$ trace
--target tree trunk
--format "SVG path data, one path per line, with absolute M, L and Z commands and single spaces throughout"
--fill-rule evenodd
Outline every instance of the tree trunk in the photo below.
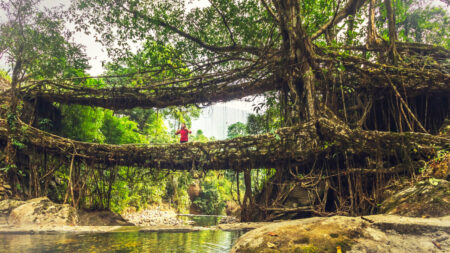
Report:
M 396 43 L 397 38 L 395 24 L 395 19 L 394 12 L 392 8 L 392 4 L 391 0 L 385 0 L 385 5 L 387 12 L 388 23 L 389 35 L 389 50 L 388 48 L 389 55 L 393 63 L 393 64 L 397 64 L 399 57 L 396 47 Z
M 251 221 L 254 211 L 254 202 L 252 193 L 251 174 L 251 169 L 247 169 L 244 171 L 244 175 L 245 191 L 244 198 L 242 206 L 241 217 L 241 221 Z
M 307 108 L 307 120 L 311 120 L 315 118 L 315 108 L 314 85 L 315 79 L 313 69 L 313 58 L 314 54 L 313 45 L 302 24 L 299 1 L 293 0 L 273 1 L 280 17 L 279 27 L 283 40 L 282 49 L 285 66 L 284 71 L 284 78 L 291 93 L 294 97 L 294 108 L 299 116 L 302 108 Z M 306 96 L 306 100 L 301 98 Z M 295 85 L 299 83 L 303 85 Z
M 19 77 L 22 67 L 22 60 L 19 58 L 16 63 L 13 70 L 10 93 L 11 95 L 10 105 L 7 114 L 7 121 L 6 128 L 8 133 L 7 136 L 7 142 L 5 150 L 6 156 L 5 160 L 6 164 L 9 168 L 8 177 L 14 193 L 16 190 L 16 182 L 18 181 L 17 174 L 17 151 L 15 145 L 16 140 L 17 142 L 17 132 L 19 113 L 17 109 L 18 102 L 17 93 L 17 88 L 19 81 Z
M 367 43 L 369 47 L 371 47 L 379 45 L 379 41 L 377 37 L 377 34 L 375 24 L 375 14 L 376 0 L 370 0 L 369 11 L 368 34 L 367 32 Z

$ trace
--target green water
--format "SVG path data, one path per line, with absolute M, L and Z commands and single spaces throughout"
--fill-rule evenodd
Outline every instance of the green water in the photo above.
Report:
M 182 253 L 187 252 L 229 252 L 233 244 L 243 232 L 237 231 L 206 230 L 204 231 L 181 233 L 159 232 L 126 232 L 91 234 L 75 234 L 71 233 L 49 234 L 0 234 L 0 252 L 69 252 L 71 253 L 76 252 L 178 252 Z
M 189 216 L 185 216 L 180 215 L 178 218 L 186 221 L 191 220 L 189 221 L 194 221 L 194 225 L 199 226 L 213 226 L 218 225 L 223 216 L 209 215 L 205 215 L 201 216 L 197 215 Z

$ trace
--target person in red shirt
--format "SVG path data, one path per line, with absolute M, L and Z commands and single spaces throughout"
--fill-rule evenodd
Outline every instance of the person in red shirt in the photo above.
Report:
M 180 143 L 183 143 L 188 142 L 188 134 L 191 134 L 192 132 L 186 128 L 185 122 L 181 124 L 181 129 L 179 130 L 175 133 L 176 135 L 180 134 Z

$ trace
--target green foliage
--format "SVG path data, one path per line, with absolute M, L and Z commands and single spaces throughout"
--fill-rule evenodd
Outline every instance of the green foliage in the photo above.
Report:
M 250 134 L 259 134 L 263 133 L 272 132 L 276 129 L 280 127 L 280 119 L 278 115 L 274 113 L 274 109 L 270 108 L 263 114 L 262 115 L 254 114 L 249 115 L 247 121 L 247 133 Z
M 199 129 L 195 134 L 191 136 L 191 140 L 197 142 L 203 142 L 214 141 L 214 138 L 209 138 L 204 135 L 202 130 Z
M 263 133 L 272 132 L 277 128 L 281 127 L 281 118 L 279 113 L 280 105 L 277 98 L 273 94 L 269 94 L 264 102 L 254 105 L 254 110 L 257 114 L 250 114 L 247 119 L 247 128 L 246 130 L 248 134 L 259 134 Z
M 14 113 L 9 112 L 7 115 L 7 123 L 10 128 L 10 129 L 14 131 L 16 129 L 17 125 L 17 115 L 18 114 Z
M 187 188 L 191 181 L 192 180 L 188 172 L 174 172 L 165 178 L 165 194 L 164 199 L 177 209 L 177 211 L 182 213 L 188 210 L 191 203 L 189 197 L 187 193 Z
M 16 147 L 18 149 L 22 149 L 26 147 L 26 145 L 20 141 L 14 138 L 12 140 L 12 145 Z
M 61 105 L 60 107 L 61 113 L 63 118 L 61 123 L 62 127 L 61 133 L 62 135 L 71 139 L 82 141 L 103 143 L 105 141 L 105 137 L 101 131 L 102 126 L 104 121 L 105 110 L 100 108 L 93 108 L 88 106 L 74 105 Z
M 109 78 L 106 85 L 114 87 L 119 86 L 129 86 L 138 87 L 171 78 L 180 77 L 185 78 L 190 76 L 190 71 L 182 60 L 179 52 L 172 46 L 159 42 L 148 41 L 142 44 L 142 48 L 135 53 L 129 53 L 122 55 L 106 65 L 107 70 L 106 75 L 121 76 L 121 78 Z M 200 110 L 193 106 L 188 106 L 184 107 L 174 107 L 158 110 L 137 108 L 129 110 L 123 110 L 118 113 L 129 116 L 129 119 L 138 123 L 140 133 L 149 135 L 150 143 L 165 143 L 174 141 L 167 134 L 167 126 L 163 123 L 164 118 L 174 119 L 176 122 L 185 123 L 189 126 L 192 120 L 200 115 Z M 188 82 L 180 82 L 177 86 L 187 86 Z M 171 126 L 174 128 L 179 128 L 179 126 Z
M 34 0 L 14 0 L 12 1 L 0 1 L 0 5 L 5 12 L 6 16 L 6 21 L 0 24 L 0 57 L 13 67 L 19 66 L 17 74 L 26 74 L 28 78 L 39 79 L 57 77 L 63 77 L 72 76 L 71 72 L 75 69 L 88 69 L 87 58 L 83 52 L 81 46 L 70 42 L 72 33 L 65 31 L 65 25 L 62 18 L 61 13 L 54 10 L 49 10 L 41 11 L 38 7 L 40 1 Z
M 61 105 L 60 108 L 63 118 L 61 123 L 62 127 L 61 133 L 62 135 L 72 139 L 91 142 L 115 144 L 142 143 L 147 143 L 147 139 L 145 135 L 141 134 L 138 128 L 138 124 L 127 117 L 121 116 L 115 116 L 111 110 L 78 105 Z
M 0 168 L 0 172 L 4 172 L 7 173 L 8 171 L 16 169 L 18 167 L 14 164 L 8 164 L 4 167 Z
M 103 123 L 100 129 L 101 133 L 105 136 L 105 143 L 116 144 L 141 143 L 145 143 L 146 141 L 145 136 L 139 134 L 138 124 L 136 122 L 128 120 L 128 117 L 118 117 L 114 116 L 112 111 L 108 110 L 105 110 L 104 113 Z
M 448 48 L 450 47 L 450 32 L 448 11 L 440 7 L 433 7 L 429 5 L 432 3 L 419 2 L 411 0 L 397 0 L 392 1 L 395 14 L 396 25 L 399 39 L 406 42 L 411 42 L 424 43 L 438 45 Z M 377 24 L 383 38 L 388 38 L 388 30 L 385 25 L 387 22 L 385 5 L 380 4 L 380 14 L 377 19 Z
M 429 7 L 416 9 L 411 12 L 407 12 L 402 15 L 400 13 L 400 20 L 397 20 L 397 24 L 399 32 L 399 38 L 408 42 L 415 42 L 426 43 L 444 46 L 446 48 L 450 48 L 450 38 L 449 17 L 444 9 L 433 7 L 435 8 Z
M 247 125 L 241 122 L 236 122 L 228 127 L 227 134 L 227 138 L 231 139 L 236 137 L 243 136 L 247 135 Z
M 194 200 L 194 204 L 199 207 L 202 212 L 206 214 L 221 214 L 225 206 L 225 203 L 218 191 L 217 182 L 209 181 L 203 181 L 201 187 L 201 192 L 199 197 Z
M 286 34 L 280 34 L 278 24 L 259 0 L 211 0 L 208 7 L 187 10 L 185 1 L 174 0 L 162 1 L 147 1 L 129 0 L 117 1 L 95 0 L 75 0 L 72 8 L 73 20 L 78 29 L 88 30 L 93 27 L 101 35 L 97 39 L 106 45 L 110 54 L 115 58 L 106 65 L 106 74 L 121 78 L 81 79 L 73 81 L 81 86 L 94 87 L 139 87 L 160 82 L 165 79 L 186 78 L 192 77 L 194 69 L 201 69 L 195 74 L 224 73 L 237 67 L 256 65 L 262 60 L 269 62 L 277 61 L 271 57 L 280 57 L 277 52 Z M 86 76 L 87 60 L 82 47 L 71 42 L 71 34 L 65 30 L 62 14 L 52 10 L 40 11 L 36 0 L 0 1 L 9 21 L 0 24 L 0 56 L 12 66 L 21 66 L 20 74 L 32 79 L 44 79 Z M 163 110 L 137 109 L 114 112 L 106 109 L 75 105 L 59 105 L 62 117 L 60 134 L 75 140 L 110 144 L 143 143 L 159 144 L 177 142 L 170 129 L 178 128 L 181 122 L 191 125 L 192 119 L 199 116 L 200 111 L 197 107 L 169 108 Z M 91 168 L 81 163 L 80 169 L 87 178 L 86 187 L 90 195 L 85 200 L 84 206 L 107 208 L 119 212 L 130 206 L 144 208 L 149 205 L 170 202 L 180 210 L 186 210 L 191 203 L 185 191 L 193 179 L 187 172 L 171 173 L 145 170 L 129 167 Z M 410 0 L 395 0 L 394 4 L 399 38 L 404 41 L 427 42 L 449 47 L 448 12 L 439 8 L 419 8 Z M 228 127 L 228 138 L 251 134 L 272 133 L 287 121 L 281 110 L 277 93 L 268 94 L 266 101 L 255 105 L 255 113 L 249 116 L 246 124 L 239 122 Z M 225 201 L 237 198 L 232 182 L 236 180 L 234 172 L 211 172 L 200 179 L 201 193 L 194 203 L 206 214 L 218 214 L 223 212 Z M 326 0 L 306 0 L 300 2 L 302 24 L 310 36 L 333 17 L 338 2 Z M 318 45 L 341 46 L 345 36 L 351 46 L 365 39 L 363 35 L 365 21 L 361 10 L 328 31 L 332 41 L 325 43 L 324 35 L 314 42 Z M 257 193 L 274 174 L 275 169 L 251 170 L 253 192 Z M 66 165 L 55 173 L 55 177 L 64 181 L 55 190 L 61 198 L 66 191 L 69 171 Z M 241 77 L 232 76 L 228 83 L 261 79 L 267 76 L 264 69 L 257 73 L 247 73 Z M 384 38 L 388 38 L 384 5 L 381 1 L 377 19 L 377 24 Z M 56 123 L 48 119 L 37 119 L 40 129 L 56 131 Z M 191 141 L 205 142 L 210 140 L 200 130 L 191 136 Z M 16 114 L 8 114 L 7 119 L 10 127 L 15 128 Z M 17 148 L 25 148 L 21 140 L 13 139 L 13 145 Z M 340 63 L 336 68 L 340 74 L 350 70 Z M 293 97 L 286 97 L 285 107 L 294 106 Z M 264 52 L 253 53 L 248 49 L 253 47 L 264 48 Z M 342 89 L 348 94 L 354 93 L 353 88 L 343 85 Z M 190 83 L 180 80 L 176 85 L 183 87 Z M 0 71 L 0 77 L 10 80 L 7 73 Z M 333 142 L 324 144 L 323 149 L 333 147 Z M 241 192 L 243 188 L 242 172 L 239 176 Z M 349 1 L 340 1 L 340 9 Z M 353 30 L 343 30 L 352 24 Z M 283 73 L 275 78 L 285 78 Z M 351 55 L 347 50 L 342 56 Z
M 252 135 L 259 134 L 266 132 L 268 131 L 265 117 L 256 114 L 252 114 L 248 116 L 247 123 L 247 132 Z
M 302 12 L 305 17 L 305 26 L 307 29 L 307 31 L 310 35 L 314 32 L 328 21 L 328 19 L 334 15 L 335 6 L 333 5 L 336 3 L 330 4 L 330 0 L 307 0 L 301 2 L 302 6 Z
M 120 167 L 118 173 L 118 179 L 114 181 L 112 193 L 111 206 L 112 211 L 119 213 L 129 207 L 133 207 L 138 210 L 147 207 L 152 204 L 159 204 L 162 202 L 165 191 L 164 191 L 166 180 L 160 173 L 152 174 L 154 173 L 144 173 L 140 170 L 135 168 Z
M 159 144 L 176 142 L 176 138 L 169 130 L 166 124 L 166 119 L 174 120 L 190 124 L 192 118 L 199 116 L 200 109 L 194 107 L 182 108 L 171 108 L 163 110 L 143 109 L 138 108 L 134 109 L 114 112 L 106 109 L 77 105 L 59 105 L 62 116 L 60 134 L 69 138 L 82 141 L 114 144 L 141 143 Z M 138 209 L 165 202 L 171 202 L 180 212 L 189 209 L 190 200 L 186 190 L 191 181 L 188 173 L 175 173 L 167 176 L 165 172 L 154 171 L 150 172 L 135 168 L 125 167 L 119 167 L 102 171 L 96 171 L 87 175 L 86 188 L 93 193 L 89 202 L 83 205 L 88 208 L 109 208 L 116 212 L 120 212 L 131 206 Z M 174 49 L 161 44 L 151 43 L 146 43 L 143 48 L 134 54 L 128 54 L 107 65 L 107 75 L 128 75 L 128 78 L 89 79 L 77 81 L 79 85 L 91 87 L 139 86 L 150 82 L 181 74 L 188 74 L 187 70 L 183 65 Z M 52 122 L 47 119 L 39 119 L 39 125 L 41 129 L 53 128 Z M 199 141 L 209 141 L 200 131 L 196 134 L 192 136 L 192 140 Z M 68 169 L 66 168 L 59 175 L 64 181 L 68 181 Z M 73 74 L 80 77 L 86 76 L 83 71 L 74 71 Z M 161 70 L 162 66 L 168 67 L 167 70 Z M 111 188 L 111 194 L 107 193 Z
M 450 150 L 448 149 L 441 149 L 437 151 L 437 155 L 436 156 L 433 160 L 435 162 L 441 162 L 450 152 Z
M 40 118 L 38 121 L 38 125 L 40 129 L 46 131 L 50 132 L 53 128 L 54 126 L 52 120 L 51 120 L 47 118 Z
M 145 130 L 145 134 L 148 136 L 149 142 L 149 143 L 153 144 L 172 143 L 176 142 L 176 137 L 172 134 L 169 131 L 168 127 L 167 127 L 162 114 L 154 113 L 148 120 L 146 124 Z
M 248 46 L 252 46 L 264 44 L 269 34 L 277 32 L 270 23 L 272 19 L 264 8 L 262 8 L 258 1 L 234 1 L 214 0 L 210 1 L 211 6 L 204 8 L 194 8 L 186 13 L 186 2 L 174 0 L 164 1 L 144 1 L 128 0 L 119 2 L 100 0 L 76 0 L 71 11 L 75 14 L 75 23 L 82 29 L 87 29 L 91 24 L 95 24 L 96 29 L 102 33 L 102 42 L 110 48 L 117 40 L 130 51 L 131 46 L 126 42 L 140 41 L 151 38 L 156 41 L 166 43 L 170 40 L 176 49 L 185 52 L 184 56 L 190 59 L 203 59 L 207 56 L 211 56 L 213 52 L 198 47 L 195 42 L 173 33 L 171 28 L 159 26 L 163 22 L 182 31 L 186 32 L 208 44 L 220 46 L 229 46 L 235 42 Z M 125 54 L 122 49 L 110 53 L 119 56 Z M 229 37 L 229 27 L 234 32 L 234 38 Z M 226 17 L 228 21 L 225 25 L 222 17 Z M 230 65 L 232 63 L 223 63 L 223 66 Z M 125 11 L 124 6 L 128 6 Z M 220 13 L 215 10 L 219 9 Z
M 7 72 L 1 69 L 0 70 L 0 80 L 3 79 L 9 82 L 11 82 L 11 78 Z
M 137 86 L 145 84 L 151 81 L 163 80 L 170 77 L 179 76 L 189 77 L 190 71 L 181 59 L 180 53 L 170 45 L 160 42 L 148 41 L 142 44 L 142 49 L 135 53 L 131 53 L 120 57 L 111 62 L 106 65 L 107 74 L 112 75 L 118 75 L 128 77 L 126 78 L 115 78 L 109 79 L 108 84 L 110 86 L 115 86 L 119 85 L 124 86 Z

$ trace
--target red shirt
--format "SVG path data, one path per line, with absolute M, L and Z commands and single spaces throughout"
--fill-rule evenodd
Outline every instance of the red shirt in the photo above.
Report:
M 188 132 L 190 132 L 186 129 L 180 129 L 179 132 L 181 136 L 180 139 L 180 141 L 188 141 Z

